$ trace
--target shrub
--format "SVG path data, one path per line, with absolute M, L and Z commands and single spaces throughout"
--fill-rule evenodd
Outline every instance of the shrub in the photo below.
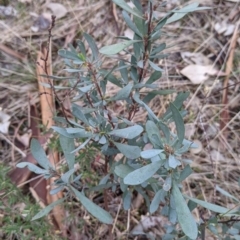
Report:
M 181 156 L 191 148 L 196 147 L 193 142 L 185 139 L 185 129 L 183 117 L 188 113 L 184 110 L 183 102 L 190 96 L 188 92 L 179 92 L 164 114 L 159 118 L 147 104 L 157 95 L 167 95 L 176 92 L 170 89 L 156 90 L 157 86 L 155 82 L 162 76 L 163 69 L 158 66 L 158 61 L 166 57 L 162 52 L 167 48 L 166 43 L 161 42 L 162 29 L 165 25 L 178 20 L 185 16 L 189 12 L 205 9 L 196 3 L 191 4 L 181 9 L 176 9 L 168 13 L 161 20 L 157 19 L 156 11 L 161 10 L 163 4 L 156 5 L 150 0 L 145 13 L 139 0 L 133 0 L 134 7 L 132 8 L 122 0 L 114 0 L 114 2 L 123 9 L 123 17 L 127 25 L 134 33 L 133 40 L 126 37 L 119 37 L 121 42 L 98 49 L 94 39 L 85 32 L 83 37 L 91 49 L 90 57 L 87 53 L 83 40 L 78 40 L 76 48 L 69 44 L 69 49 L 61 49 L 58 53 L 64 60 L 67 67 L 65 71 L 69 73 L 70 77 L 44 76 L 50 79 L 69 80 L 69 89 L 78 92 L 72 100 L 72 112 L 73 118 L 59 117 L 55 119 L 59 124 L 52 129 L 59 134 L 60 144 L 66 160 L 67 171 L 62 174 L 49 162 L 47 157 L 39 142 L 33 138 L 31 142 L 31 150 L 40 167 L 24 162 L 17 164 L 19 168 L 27 167 L 32 171 L 38 174 L 43 174 L 46 178 L 57 177 L 55 188 L 50 191 L 52 195 L 67 188 L 67 193 L 65 197 L 53 203 L 38 213 L 33 219 L 33 221 L 47 214 L 56 205 L 68 200 L 70 196 L 75 196 L 89 213 L 103 223 L 112 224 L 113 218 L 108 211 L 103 209 L 88 198 L 89 192 L 109 189 L 113 192 L 120 187 L 124 211 L 130 209 L 132 201 L 133 192 L 137 192 L 143 195 L 147 207 L 150 214 L 158 211 L 161 203 L 162 214 L 168 216 L 169 220 L 173 225 L 168 227 L 164 239 L 170 239 L 184 237 L 181 239 L 196 239 L 199 235 L 203 236 L 205 227 L 216 228 L 212 221 L 197 222 L 191 212 L 198 204 L 223 216 L 235 216 L 235 211 L 183 195 L 181 191 L 182 187 L 181 183 L 192 173 L 190 165 Z M 82 173 L 73 169 L 76 161 L 75 154 L 79 159 L 79 152 L 87 147 L 99 150 L 105 159 L 104 174 L 98 185 L 91 188 L 81 181 Z M 111 108 L 118 101 L 124 102 L 126 111 L 120 115 L 116 115 Z M 146 119 L 140 123 L 134 122 L 134 117 L 141 107 L 148 113 Z M 108 81 L 121 89 L 113 96 L 109 97 L 106 91 Z M 102 68 L 103 56 L 113 58 L 114 66 L 110 69 Z M 123 58 L 119 60 L 115 57 L 120 51 L 124 51 L 129 59 Z M 172 132 L 169 127 L 169 123 L 174 123 L 176 131 Z M 85 105 L 81 107 L 75 103 L 78 99 Z M 142 92 L 143 87 L 151 90 L 146 93 Z M 150 198 L 147 192 L 153 193 L 153 199 Z M 121 159 L 116 161 L 116 155 L 120 155 Z M 178 222 L 181 228 L 179 231 Z

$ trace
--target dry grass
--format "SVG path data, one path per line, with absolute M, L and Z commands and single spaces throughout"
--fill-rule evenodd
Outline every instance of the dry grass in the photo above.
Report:
M 229 57 L 231 36 L 218 35 L 214 29 L 215 23 L 225 21 L 236 25 L 240 11 L 240 5 L 225 1 L 204 1 L 204 5 L 213 7 L 211 11 L 197 12 L 186 17 L 179 22 L 167 26 L 161 42 L 167 42 L 169 46 L 175 45 L 166 51 L 171 55 L 168 59 L 160 62 L 161 67 L 165 69 L 164 75 L 158 83 L 160 88 L 174 88 L 178 90 L 190 91 L 190 97 L 186 104 L 189 114 L 185 121 L 190 126 L 187 130 L 188 137 L 194 140 L 198 139 L 203 147 L 198 153 L 190 153 L 185 157 L 194 160 L 192 165 L 195 172 L 186 180 L 185 191 L 192 196 L 197 196 L 207 201 L 223 205 L 231 208 L 236 205 L 228 198 L 224 197 L 215 190 L 217 184 L 237 198 L 239 194 L 240 154 L 240 128 L 239 85 L 240 79 L 239 75 L 240 63 L 240 37 L 235 50 L 233 68 L 229 78 L 229 84 L 234 85 L 228 89 L 228 106 L 230 118 L 226 126 L 227 134 L 220 127 L 220 117 L 224 107 L 222 103 L 222 92 L 224 77 L 212 77 L 206 82 L 200 85 L 194 85 L 180 74 L 180 70 L 186 65 L 180 56 L 180 53 L 186 51 L 202 53 L 213 61 L 214 65 L 223 72 Z M 0 50 L 0 65 L 1 69 L 0 92 L 0 99 L 1 109 L 12 117 L 9 133 L 5 136 L 10 142 L 14 142 L 16 131 L 21 135 L 28 131 L 29 100 L 38 106 L 39 102 L 35 72 L 35 66 L 36 52 L 39 48 L 41 42 L 47 41 L 47 31 L 32 33 L 31 28 L 33 21 L 30 12 L 40 13 L 45 11 L 44 6 L 34 1 L 30 4 L 20 4 L 14 0 L 12 5 L 18 9 L 19 15 L 13 18 L 0 21 L 1 38 L 0 44 L 11 49 L 22 56 L 14 57 Z M 58 20 L 53 32 L 53 68 L 54 74 L 59 74 L 63 65 L 56 53 L 59 48 L 66 47 L 68 43 L 81 36 L 82 32 L 88 32 L 96 39 L 99 47 L 116 42 L 115 38 L 118 34 L 122 35 L 125 29 L 121 17 L 120 10 L 117 9 L 118 20 L 115 19 L 109 1 L 77 0 L 73 1 L 61 1 L 69 11 L 65 18 Z M 11 145 L 4 140 L 0 140 L 0 160 L 6 164 L 12 165 L 21 158 L 20 154 L 13 149 Z M 159 117 L 173 97 L 157 97 L 149 104 Z M 119 235 L 127 229 L 126 221 L 123 221 L 121 213 L 115 230 Z M 139 222 L 140 217 L 137 212 L 132 212 L 130 229 Z M 88 234 L 93 234 L 100 225 L 92 226 L 87 230 Z M 185 1 L 168 1 L 177 3 L 168 3 L 167 8 L 173 7 Z M 140 121 L 144 115 L 140 110 L 135 120 Z M 118 198 L 113 204 L 115 213 L 119 203 Z M 109 94 L 116 92 L 117 88 L 109 87 Z M 202 213 L 195 211 L 198 218 Z M 111 61 L 106 61 L 106 66 L 110 65 Z M 100 232 L 104 233 L 104 225 L 102 227 Z

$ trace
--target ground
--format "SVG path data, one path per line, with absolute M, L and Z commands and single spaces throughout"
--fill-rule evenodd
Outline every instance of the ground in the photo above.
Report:
M 160 41 L 167 42 L 168 47 L 165 52 L 169 57 L 159 62 L 159 66 L 164 69 L 164 74 L 158 82 L 159 89 L 167 88 L 190 92 L 190 96 L 185 103 L 188 113 L 184 120 L 186 124 L 186 137 L 197 142 L 199 146 L 197 150 L 189 153 L 186 158 L 191 159 L 194 172 L 187 180 L 184 187 L 186 194 L 200 198 L 206 201 L 222 205 L 231 208 L 235 206 L 231 199 L 223 196 L 218 189 L 222 188 L 237 198 L 239 194 L 240 153 L 239 149 L 240 143 L 239 124 L 240 120 L 239 107 L 240 93 L 239 95 L 240 43 L 239 29 L 240 4 L 238 0 L 220 1 L 200 0 L 201 6 L 208 6 L 212 9 L 192 13 L 177 22 L 167 25 Z M 116 36 L 122 35 L 131 36 L 131 32 L 127 29 L 123 22 L 120 9 L 107 0 L 96 1 L 92 0 L 67 1 L 59 0 L 55 6 L 49 1 L 14 0 L 12 1 L 0 1 L 0 28 L 1 34 L 0 49 L 0 159 L 2 180 L 6 183 L 6 168 L 11 169 L 26 155 L 32 129 L 29 121 L 32 109 L 31 104 L 39 116 L 40 106 L 37 69 L 37 57 L 42 43 L 46 43 L 48 36 L 47 28 L 50 21 L 51 13 L 57 15 L 56 24 L 52 32 L 52 68 L 55 75 L 62 74 L 63 63 L 57 55 L 59 49 L 67 47 L 69 43 L 75 44 L 77 38 L 82 38 L 82 33 L 86 32 L 94 37 L 99 47 L 116 43 Z M 22 213 L 23 203 L 26 199 L 22 196 L 21 200 L 14 198 L 11 204 L 5 199 L 0 206 L 0 227 L 3 221 L 6 225 L 6 216 L 10 216 L 8 224 L 18 222 L 13 215 Z M 82 227 L 82 222 L 72 219 L 74 229 L 84 229 L 83 233 L 70 239 L 101 239 L 93 237 L 95 232 L 104 239 L 107 230 L 105 225 L 100 226 L 96 223 L 90 227 Z M 130 229 L 127 229 L 126 223 L 121 219 L 124 215 L 120 214 L 116 228 L 116 234 L 130 230 L 139 223 L 141 218 L 140 211 L 132 210 Z M 174 99 L 174 95 L 170 97 L 156 97 L 149 104 L 157 115 L 161 116 L 169 102 Z M 166 2 L 165 11 L 193 1 L 173 0 Z M 17 237 L 16 230 L 9 228 L 0 234 L 8 239 L 24 239 Z M 23 190 L 28 196 L 33 207 L 35 199 L 31 194 L 26 183 Z M 144 115 L 141 111 L 135 116 L 135 121 L 141 121 Z M 52 232 L 46 226 L 46 232 L 50 231 L 49 238 L 56 239 L 58 235 Z M 118 90 L 112 86 L 108 86 L 108 94 L 111 95 Z M 8 192 L 18 191 L 9 182 L 5 186 L 9 187 Z M 201 211 L 194 211 L 196 218 L 203 217 Z M 24 234 L 30 234 L 34 227 L 30 225 Z M 106 60 L 105 65 L 111 67 L 111 61 Z M 112 205 L 117 208 L 119 204 L 119 199 Z M 161 236 L 161 231 L 154 230 L 157 236 Z M 121 103 L 115 110 L 121 112 Z M 65 94 L 59 93 L 61 98 Z M 70 219 L 71 208 L 68 213 Z M 142 1 L 145 6 L 147 1 Z M 83 212 L 78 215 L 83 217 Z M 13 210 L 9 209 L 14 206 Z

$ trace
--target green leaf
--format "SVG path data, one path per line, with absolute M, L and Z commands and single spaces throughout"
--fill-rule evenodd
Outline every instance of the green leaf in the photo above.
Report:
M 130 191 L 126 190 L 123 195 L 123 206 L 124 210 L 126 210 L 130 209 L 131 205 L 131 199 L 132 195 Z
M 184 7 L 179 10 L 173 10 L 174 14 L 169 18 L 168 17 L 167 24 L 174 22 L 175 21 L 181 20 L 180 19 L 182 18 L 187 14 L 191 12 L 197 11 L 199 10 L 212 9 L 209 7 L 198 7 L 199 3 L 195 2 L 195 3 L 190 4 Z
M 133 126 L 121 129 L 114 130 L 108 133 L 109 135 L 113 135 L 119 137 L 128 139 L 132 139 L 138 136 L 143 132 L 143 128 L 139 125 L 135 125 Z
M 76 53 L 74 51 L 74 53 L 65 49 L 61 49 L 58 51 L 58 55 L 64 58 L 70 59 L 73 60 L 80 60 L 80 59 Z
M 133 86 L 130 82 L 129 84 L 122 88 L 116 95 L 109 99 L 113 101 L 120 100 L 126 100 L 129 96 L 131 92 Z
M 238 213 L 238 209 L 234 210 L 233 208 L 232 210 L 221 206 L 217 205 L 204 201 L 197 199 L 184 195 L 185 197 L 198 204 L 205 208 L 210 210 L 216 213 L 219 213 L 224 215 L 225 216 L 230 216 L 235 215 L 239 216 L 240 214 Z
M 133 146 L 120 143 L 114 142 L 115 145 L 120 152 L 125 156 L 130 159 L 135 159 L 139 157 L 140 157 L 140 155 L 141 149 L 137 146 Z
M 150 119 L 153 119 L 157 121 L 158 122 L 159 120 L 155 114 L 154 113 L 149 106 L 142 101 L 141 101 L 139 97 L 139 93 L 136 92 L 133 97 L 136 102 L 143 106 L 144 106 L 144 107 L 147 111 Z
M 170 106 L 172 113 L 173 119 L 175 123 L 177 132 L 177 136 L 178 136 L 179 143 L 182 143 L 185 136 L 185 127 L 183 119 L 177 108 L 171 103 L 170 102 Z
M 76 104 L 72 104 L 72 111 L 73 115 L 84 123 L 88 126 L 89 126 L 89 123 L 87 119 L 81 110 L 81 107 L 80 106 Z
M 142 151 L 141 153 L 141 157 L 145 159 L 149 159 L 158 155 L 165 150 L 161 149 L 150 149 L 148 150 Z
M 190 239 L 196 239 L 198 235 L 198 228 L 194 218 L 193 217 L 188 207 L 186 202 L 181 193 L 178 187 L 174 181 L 173 185 L 172 192 L 174 198 L 178 220 L 183 231 Z
M 48 159 L 44 150 L 38 140 L 33 138 L 31 141 L 31 145 L 30 146 L 31 152 L 33 156 L 39 164 L 40 165 L 46 170 L 53 169 L 53 167 Z
M 101 53 L 107 55 L 111 55 L 119 53 L 119 52 L 136 42 L 139 42 L 139 40 L 130 40 L 128 41 L 127 41 L 111 45 L 103 47 L 98 51 Z
M 179 92 L 177 96 L 173 103 L 175 107 L 179 110 L 180 110 L 181 106 L 182 108 L 183 103 L 188 97 L 190 93 L 191 92 Z M 170 106 L 169 106 L 163 117 L 163 121 L 165 121 L 169 119 L 170 117 L 171 119 L 172 113 Z
M 69 183 L 69 179 L 73 174 L 75 170 L 73 167 L 72 169 L 71 169 L 65 173 L 61 176 L 62 181 L 67 184 Z
M 149 211 L 151 214 L 155 212 L 159 208 L 160 202 L 163 202 L 164 200 L 164 196 L 166 192 L 167 191 L 165 191 L 162 189 L 159 190 L 159 191 L 155 193 L 154 197 L 150 205 Z
M 170 167 L 174 169 L 178 166 L 182 165 L 181 164 L 181 162 L 172 155 L 169 155 L 169 167 Z
M 221 188 L 217 185 L 216 188 L 216 190 L 223 194 L 224 195 L 238 202 L 240 201 L 235 197 L 223 189 Z
M 128 66 L 123 62 L 125 61 L 120 60 L 119 65 L 119 70 L 121 74 L 123 81 L 127 84 L 129 82 L 128 75 L 128 69 L 127 71 Z
M 36 220 L 42 217 L 47 215 L 55 206 L 61 203 L 66 199 L 64 198 L 62 198 L 52 203 L 45 208 L 43 209 L 34 216 L 31 220 L 32 221 Z
M 44 169 L 40 168 L 34 164 L 27 162 L 21 162 L 17 164 L 16 167 L 21 168 L 29 167 L 28 168 L 29 170 L 37 174 L 49 174 L 49 171 Z
M 122 178 L 123 178 L 129 174 L 129 173 L 133 171 L 133 168 L 125 164 L 119 164 L 121 165 L 117 165 L 114 170 L 114 173 L 118 176 Z
M 100 221 L 103 223 L 108 224 L 112 224 L 113 222 L 113 220 L 110 214 L 103 209 L 101 208 L 90 200 L 82 193 L 77 190 L 71 186 L 71 189 L 79 200 L 86 210 Z
M 85 140 L 85 142 L 84 142 L 77 147 L 76 149 L 71 152 L 72 153 L 73 153 L 77 152 L 85 147 L 91 139 L 92 138 L 87 138 L 89 139 Z
M 130 17 L 125 10 L 124 12 L 123 10 L 122 14 L 125 21 L 130 29 L 134 32 L 141 37 L 142 35 L 139 31 L 136 26 L 132 21 Z
M 137 9 L 133 9 L 123 0 L 113 0 L 113 2 L 126 11 L 140 18 L 143 18 L 142 14 Z
M 154 162 L 135 170 L 127 175 L 124 179 L 124 183 L 130 185 L 138 185 L 144 182 L 153 176 L 157 171 L 160 167 L 161 166 L 161 162 Z
M 152 68 L 157 71 L 162 71 L 160 72 L 165 71 L 159 67 L 154 63 L 152 61 L 148 60 L 149 63 Z
M 69 138 L 62 135 L 61 134 L 59 138 L 60 140 L 60 144 L 62 149 L 67 163 L 70 171 L 70 169 L 74 169 L 75 159 L 75 155 L 72 153 L 71 153 L 75 148 L 74 140 L 73 138 Z
M 83 35 L 86 40 L 88 43 L 91 49 L 93 56 L 93 60 L 96 60 L 98 57 L 98 49 L 96 44 L 94 40 L 89 34 L 85 33 Z
M 150 56 L 152 56 L 162 51 L 166 48 L 166 43 L 163 43 L 161 44 L 157 47 L 152 50 Z
M 162 72 L 156 71 L 154 71 L 151 75 L 149 79 L 147 80 L 146 84 L 151 84 L 151 83 L 155 82 L 155 81 L 160 79 L 162 75 Z
M 181 182 L 187 178 L 189 176 L 190 176 L 193 171 L 192 170 L 190 166 L 188 164 L 182 171 L 180 174 L 180 176 L 178 180 L 180 182 Z
M 175 90 L 167 89 L 163 90 L 154 90 L 150 92 L 144 97 L 143 102 L 147 104 L 148 103 L 155 97 L 158 95 L 168 95 L 175 92 Z M 160 71 L 159 73 L 161 73 Z
M 159 147 L 163 149 L 163 144 L 161 140 L 160 132 L 157 126 L 153 121 L 149 120 L 148 120 L 146 124 L 146 129 L 147 135 L 149 139 L 154 146 L 155 147 L 159 146 Z

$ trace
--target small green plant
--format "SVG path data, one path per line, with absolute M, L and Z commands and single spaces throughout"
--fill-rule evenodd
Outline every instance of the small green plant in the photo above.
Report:
M 7 176 L 9 169 L 0 164 L 0 239 L 37 239 L 41 238 L 48 239 L 58 239 L 52 230 L 52 226 L 47 222 L 44 219 L 40 219 L 39 221 L 31 221 L 32 217 L 38 213 L 40 209 L 40 206 L 36 205 L 28 195 L 24 195 L 10 180 Z
M 185 129 L 183 117 L 188 113 L 184 110 L 183 102 L 190 96 L 188 92 L 179 92 L 164 114 L 159 119 L 148 105 L 149 101 L 158 95 L 166 95 L 176 92 L 170 89 L 156 90 L 156 82 L 162 75 L 163 70 L 158 65 L 158 60 L 167 57 L 162 53 L 166 47 L 166 43 L 161 42 L 162 31 L 165 25 L 180 19 L 190 12 L 208 8 L 198 7 L 199 3 L 194 3 L 179 9 L 174 9 L 159 20 L 156 11 L 162 11 L 163 5 L 150 0 L 145 13 L 139 0 L 133 0 L 134 7 L 132 8 L 122 0 L 114 0 L 113 2 L 123 9 L 123 17 L 127 25 L 134 33 L 133 40 L 126 37 L 119 37 L 123 42 L 98 49 L 94 39 L 85 32 L 83 36 L 91 50 L 91 55 L 87 54 L 87 50 L 83 41 L 78 39 L 76 48 L 69 44 L 69 49 L 62 49 L 57 53 L 64 59 L 66 66 L 65 71 L 69 73 L 70 77 L 50 76 L 46 75 L 47 79 L 58 80 L 69 80 L 69 91 L 76 90 L 77 94 L 72 100 L 72 113 L 75 118 L 55 117 L 59 124 L 52 129 L 59 134 L 60 144 L 66 160 L 68 170 L 61 175 L 56 168 L 52 166 L 38 140 L 32 139 L 31 144 L 31 150 L 40 167 L 24 161 L 16 165 L 21 168 L 28 167 L 31 171 L 43 175 L 47 178 L 56 177 L 55 186 L 50 193 L 54 194 L 66 188 L 67 192 L 64 198 L 57 201 L 48 206 L 33 217 L 33 221 L 46 215 L 57 205 L 75 196 L 89 213 L 103 223 L 113 224 L 113 217 L 107 209 L 103 209 L 88 198 L 89 192 L 110 189 L 115 192 L 117 188 L 121 188 L 124 211 L 130 209 L 134 191 L 143 195 L 147 207 L 150 214 L 158 211 L 161 203 L 162 211 L 173 225 L 168 227 L 164 239 L 195 239 L 199 236 L 203 236 L 206 227 L 214 228 L 212 222 L 197 222 L 191 212 L 198 204 L 219 214 L 216 218 L 240 215 L 237 209 L 232 210 L 181 194 L 181 183 L 193 172 L 188 162 L 181 157 L 191 148 L 196 147 L 193 143 L 185 138 Z M 105 158 L 102 180 L 95 186 L 90 186 L 82 179 L 84 172 L 76 171 L 74 167 L 76 161 L 81 161 L 81 152 L 87 148 L 99 151 Z M 104 57 L 111 57 L 123 50 L 129 58 L 119 60 L 113 57 L 114 66 L 110 69 L 102 68 Z M 121 115 L 115 115 L 111 108 L 117 101 L 123 101 L 127 111 Z M 121 88 L 117 94 L 111 97 L 107 95 L 106 88 L 108 81 Z M 144 109 L 148 114 L 144 122 L 138 123 L 133 121 L 135 115 L 140 108 Z M 172 132 L 169 127 L 169 123 L 175 123 L 176 132 Z M 81 100 L 85 106 L 81 107 L 73 102 Z M 142 88 L 151 89 L 148 93 L 141 93 Z M 151 200 L 146 191 L 152 192 L 154 196 Z M 121 154 L 121 159 L 116 161 L 116 154 Z M 91 166 L 91 159 L 88 163 L 84 157 L 86 165 Z M 53 84 L 49 83 L 49 87 L 53 88 Z M 181 230 L 177 228 L 179 222 Z M 133 234 L 145 234 L 139 232 Z

